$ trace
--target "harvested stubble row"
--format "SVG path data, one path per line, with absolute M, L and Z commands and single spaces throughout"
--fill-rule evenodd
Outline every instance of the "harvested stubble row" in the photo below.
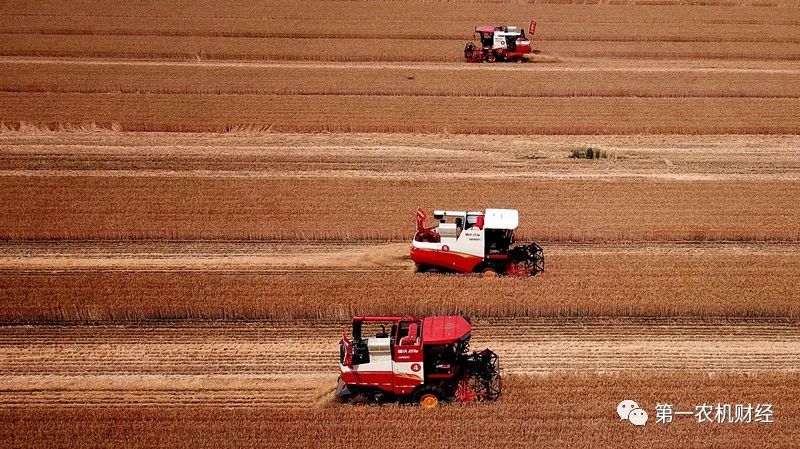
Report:
M 396 180 L 420 180 L 472 178 L 476 180 L 579 180 L 643 179 L 666 181 L 718 180 L 793 181 L 798 179 L 796 168 L 800 163 L 800 136 L 779 135 L 565 135 L 545 136 L 421 134 L 297 133 L 292 134 L 263 132 L 253 129 L 219 134 L 197 133 L 133 133 L 115 132 L 95 126 L 76 126 L 71 132 L 50 132 L 26 124 L 21 131 L 0 132 L 0 168 L 3 174 L 31 175 L 62 174 L 179 177 L 193 176 L 216 177 L 303 179 L 344 178 Z M 572 157 L 575 151 L 590 149 L 607 158 L 589 160 Z
M 72 409 L 30 407 L 0 410 L 0 439 L 9 447 L 103 447 L 116 448 L 121 446 L 195 448 L 228 447 L 325 448 L 352 447 L 352 441 L 379 441 L 388 446 L 473 448 L 477 446 L 488 448 L 544 447 L 618 447 L 622 440 L 635 447 L 695 447 L 698 440 L 708 447 L 744 448 L 757 447 L 791 447 L 796 441 L 796 430 L 800 422 L 800 380 L 796 374 L 720 375 L 712 376 L 677 372 L 672 374 L 590 375 L 555 374 L 541 377 L 509 376 L 504 383 L 505 395 L 500 403 L 476 407 L 453 406 L 432 410 L 409 407 L 371 407 L 363 409 L 318 405 L 300 409 L 272 408 L 259 405 L 229 409 L 196 404 L 189 408 L 99 408 L 88 406 Z M 676 411 L 686 411 L 704 403 L 768 403 L 773 405 L 773 423 L 699 424 L 694 417 L 676 417 L 671 424 L 655 424 L 655 405 L 660 402 L 673 404 Z M 637 428 L 626 421 L 621 423 L 614 409 L 621 398 L 633 398 L 651 414 L 646 428 Z M 413 422 L 414 432 L 406 432 L 409 422 Z

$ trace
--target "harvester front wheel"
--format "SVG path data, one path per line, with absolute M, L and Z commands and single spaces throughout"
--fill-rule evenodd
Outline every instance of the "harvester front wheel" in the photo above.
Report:
M 439 399 L 433 394 L 428 393 L 422 396 L 419 402 L 420 406 L 424 408 L 434 408 L 438 405 Z
M 414 396 L 414 401 L 418 404 L 423 408 L 436 408 L 444 397 L 444 395 L 441 390 L 435 387 L 422 387 Z
M 492 268 L 487 268 L 482 271 L 482 277 L 489 278 L 493 278 L 497 276 L 497 272 Z

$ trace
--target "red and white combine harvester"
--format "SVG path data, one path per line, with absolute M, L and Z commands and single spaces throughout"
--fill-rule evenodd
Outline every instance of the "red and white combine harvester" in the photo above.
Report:
M 413 240 L 410 254 L 419 272 L 483 273 L 487 277 L 503 274 L 517 276 L 533 276 L 544 271 L 544 257 L 542 248 L 535 243 L 524 245 L 515 243 L 514 230 L 519 226 L 519 212 L 514 209 L 488 209 L 484 212 L 444 211 L 438 210 L 434 211 L 434 216 L 439 222 L 436 226 L 425 227 L 427 216 L 421 208 L 417 210 L 417 231 Z
M 424 407 L 435 407 L 441 402 L 473 402 L 498 400 L 501 391 L 498 355 L 487 348 L 479 352 L 469 352 L 469 342 L 472 327 L 468 319 L 461 316 L 437 316 L 423 318 L 391 316 L 387 317 L 354 317 L 352 323 L 352 341 L 344 331 L 340 344 L 340 375 L 335 394 L 341 401 L 356 405 L 391 402 L 416 403 Z M 375 332 L 374 336 L 364 337 L 365 325 Z
M 530 37 L 535 33 L 536 21 L 531 20 L 527 37 L 524 29 L 520 30 L 513 26 L 479 26 L 475 28 L 476 37 L 480 40 L 480 47 L 471 41 L 465 46 L 464 55 L 466 62 L 485 62 L 510 61 L 525 62 L 532 52 Z

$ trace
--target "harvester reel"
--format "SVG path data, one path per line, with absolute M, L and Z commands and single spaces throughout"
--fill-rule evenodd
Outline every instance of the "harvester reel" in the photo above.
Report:
M 544 256 L 542 248 L 537 243 L 533 243 L 528 245 L 521 245 L 513 247 L 509 252 L 509 254 L 516 264 L 519 270 L 527 274 L 534 275 L 544 272 Z
M 467 43 L 465 47 L 464 52 L 465 59 L 470 60 L 474 60 L 476 57 L 475 52 L 476 54 L 477 49 L 476 45 L 474 43 L 470 42 L 468 43 Z
M 458 391 L 459 399 L 464 402 L 479 401 L 496 401 L 501 395 L 502 390 L 501 383 L 501 376 L 499 364 L 499 359 L 496 353 L 487 348 L 480 352 L 474 352 L 467 358 L 467 374 Z

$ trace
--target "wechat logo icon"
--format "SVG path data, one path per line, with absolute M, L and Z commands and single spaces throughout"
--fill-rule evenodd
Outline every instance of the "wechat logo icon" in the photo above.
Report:
M 648 415 L 646 411 L 640 408 L 636 402 L 632 400 L 623 400 L 618 405 L 616 409 L 621 421 L 627 420 L 636 426 L 645 426 L 648 419 Z

